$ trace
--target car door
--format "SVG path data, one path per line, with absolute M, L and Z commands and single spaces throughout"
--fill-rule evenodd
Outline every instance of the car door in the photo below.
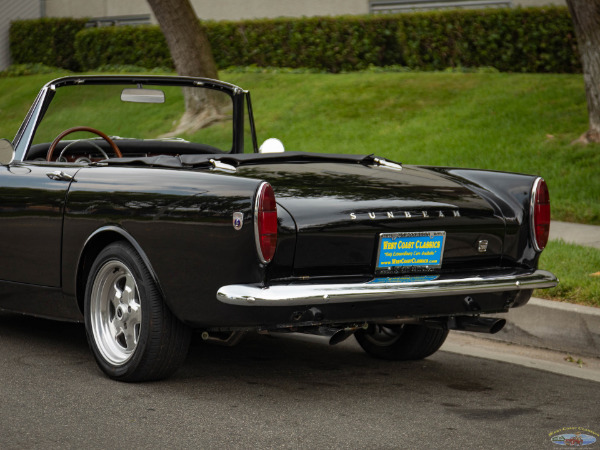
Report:
M 79 167 L 68 164 L 15 162 L 0 168 L 0 281 L 54 288 L 61 287 L 61 247 L 64 204 L 67 191 Z

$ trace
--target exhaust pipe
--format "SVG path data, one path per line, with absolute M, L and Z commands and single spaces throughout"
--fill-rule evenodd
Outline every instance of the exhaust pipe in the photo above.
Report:
M 246 332 L 242 331 L 234 331 L 227 333 L 228 332 L 221 333 L 217 332 L 211 335 L 208 331 L 204 331 L 200 334 L 203 341 L 208 342 L 219 345 L 230 347 L 237 345 L 242 339 L 245 336 Z
M 367 323 L 359 326 L 353 326 L 342 328 L 332 328 L 324 326 L 305 328 L 297 330 L 298 333 L 308 334 L 322 336 L 329 338 L 329 345 L 335 345 L 345 340 L 354 334 L 356 330 L 361 329 L 366 329 Z
M 472 332 L 476 332 L 494 334 L 500 331 L 506 325 L 506 320 L 497 318 L 487 317 L 483 318 L 478 316 L 475 317 L 471 316 L 459 316 L 457 317 L 451 317 L 448 322 L 448 328 L 456 330 Z

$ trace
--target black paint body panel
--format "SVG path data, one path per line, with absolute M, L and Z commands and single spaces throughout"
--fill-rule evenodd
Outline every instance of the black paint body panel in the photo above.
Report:
M 472 268 L 501 266 L 505 225 L 502 217 L 489 202 L 461 183 L 458 179 L 418 167 L 405 166 L 401 172 L 355 164 L 314 163 L 310 164 L 275 164 L 240 168 L 239 175 L 267 179 L 273 185 L 279 204 L 290 211 L 296 223 L 298 234 L 294 263 L 294 275 L 303 276 L 373 274 L 379 233 L 446 230 L 447 237 L 444 255 L 444 271 L 463 270 Z M 489 242 L 485 255 L 477 252 L 477 242 L 484 239 Z
M 253 226 L 253 200 L 259 181 L 194 171 L 176 171 L 158 168 L 93 167 L 81 169 L 68 195 L 64 229 L 64 262 L 63 266 L 64 290 L 67 295 L 74 296 L 76 292 L 76 274 L 82 251 L 87 240 L 96 230 L 109 226 L 118 227 L 128 234 L 139 246 L 147 258 L 159 282 L 169 307 L 183 322 L 196 321 L 213 314 L 213 308 L 217 308 L 215 293 L 221 285 L 238 282 L 249 283 L 262 281 L 264 270 L 258 263 Z M 239 232 L 232 227 L 232 212 L 244 213 L 245 226 Z
M 446 243 L 441 272 L 469 274 L 515 268 L 536 269 L 539 256 L 531 244 L 529 205 L 534 176 L 465 169 L 404 166 L 401 170 L 376 165 L 373 157 L 289 153 L 265 155 L 244 154 L 244 106 L 250 97 L 238 87 L 221 82 L 180 77 L 152 77 L 151 84 L 174 84 L 180 87 L 202 82 L 229 93 L 233 100 L 233 146 L 231 154 L 190 154 L 189 148 L 179 153 L 177 141 L 164 144 L 169 166 L 159 162 L 160 144 L 154 142 L 148 152 L 154 159 L 120 160 L 94 165 L 30 161 L 45 154 L 44 144 L 35 148 L 28 159 L 34 129 L 44 113 L 57 85 L 139 83 L 142 78 L 126 77 L 67 77 L 45 85 L 15 138 L 16 161 L 0 167 L 0 229 L 4 238 L 0 246 L 0 308 L 63 320 L 81 320 L 86 271 L 101 248 L 116 239 L 127 239 L 139 252 L 158 284 L 170 309 L 180 320 L 197 328 L 223 329 L 242 328 L 276 329 L 311 325 L 306 307 L 236 307 L 216 300 L 217 289 L 229 284 L 285 284 L 309 280 L 313 283 L 364 281 L 374 277 L 379 235 L 386 232 L 446 231 Z M 319 306 L 325 324 L 405 317 L 433 317 L 472 313 L 461 296 Z M 278 241 L 273 262 L 264 266 L 258 257 L 255 234 L 255 204 L 258 187 L 265 181 L 272 185 L 277 199 Z M 499 293 L 473 295 L 482 312 L 504 311 L 513 305 L 516 293 Z M 236 169 L 234 174 L 215 170 L 211 157 Z M 240 231 L 233 228 L 233 212 L 242 212 L 245 221 Z M 131 145 L 136 154 L 144 150 L 142 140 Z M 487 252 L 478 251 L 479 241 L 488 241 Z M 49 177 L 51 171 L 64 173 L 63 180 Z
M 349 276 L 372 276 L 376 242 L 381 231 L 445 230 L 448 234 L 443 270 L 456 271 L 517 266 L 534 267 L 537 261 L 529 241 L 527 202 L 534 177 L 490 172 L 407 167 L 400 173 L 354 164 L 303 164 L 296 168 L 290 164 L 241 167 L 235 175 L 193 170 L 118 166 L 77 167 L 74 183 L 57 182 L 40 175 L 48 166 L 22 163 L 10 169 L 18 174 L 30 170 L 31 187 L 26 190 L 32 198 L 18 197 L 24 181 L 14 181 L 12 187 L 3 182 L 6 197 L 15 200 L 3 203 L 2 225 L 14 233 L 23 233 L 20 243 L 5 244 L 4 281 L 24 283 L 44 289 L 61 286 L 63 296 L 56 297 L 56 314 L 42 302 L 22 306 L 24 312 L 69 319 L 78 318 L 83 280 L 79 279 L 86 243 L 107 229 L 116 228 L 139 246 L 156 276 L 170 309 L 183 321 L 198 327 L 270 327 L 293 313 L 282 308 L 275 312 L 267 308 L 242 308 L 220 303 L 214 298 L 218 287 L 229 284 L 259 283 L 298 277 L 344 279 Z M 254 239 L 253 216 L 254 195 L 262 179 L 273 185 L 278 200 L 279 240 L 275 260 L 266 268 L 259 263 Z M 484 237 L 491 242 L 489 255 L 477 255 L 474 242 Z M 515 196 L 490 192 L 480 183 L 494 181 Z M 244 213 L 245 224 L 241 231 L 233 230 L 232 215 L 236 210 Z M 0 298 L 0 308 L 20 310 L 12 295 Z M 332 321 L 346 317 L 343 306 L 326 307 L 333 312 Z M 408 311 L 403 305 L 388 305 L 375 315 L 388 308 L 395 316 Z M 11 264 L 26 247 L 29 255 L 21 264 Z M 358 310 L 362 319 L 375 307 L 361 305 Z M 446 213 L 444 218 L 435 217 L 433 213 L 440 210 Z M 345 182 L 346 177 L 353 177 L 355 188 Z M 430 217 L 418 217 L 422 210 L 430 211 Z M 401 215 L 401 211 L 412 211 L 411 219 Z M 64 209 L 64 230 L 61 237 L 60 228 Z M 48 263 L 48 270 L 38 270 L 43 263 Z M 508 248 L 502 247 L 507 232 Z M 461 217 L 451 215 L 456 208 Z

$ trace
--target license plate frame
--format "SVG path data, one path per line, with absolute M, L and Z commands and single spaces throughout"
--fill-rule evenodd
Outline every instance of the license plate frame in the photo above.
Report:
M 432 272 L 441 269 L 446 238 L 446 231 L 421 231 L 417 232 L 401 232 L 379 233 L 375 271 L 375 275 L 415 272 Z

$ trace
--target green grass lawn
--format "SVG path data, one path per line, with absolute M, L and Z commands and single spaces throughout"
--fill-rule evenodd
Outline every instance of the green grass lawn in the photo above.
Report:
M 268 137 L 280 137 L 287 150 L 342 153 L 375 153 L 390 159 L 410 164 L 470 167 L 538 174 L 545 178 L 550 188 L 553 219 L 600 225 L 600 145 L 572 146 L 571 142 L 587 129 L 587 112 L 582 75 L 479 73 L 384 73 L 314 74 L 221 72 L 221 78 L 251 90 L 260 143 Z M 539 295 L 600 306 L 600 277 L 589 275 L 600 271 L 600 251 L 551 242 L 542 256 L 540 267 L 553 271 L 561 280 L 561 285 L 554 290 L 535 292 Z M 13 78 L 0 78 L 0 137 L 12 138 L 41 85 L 54 77 L 50 74 Z M 156 125 L 140 122 L 140 128 L 147 129 Z M 153 118 L 136 118 L 141 122 Z
M 549 184 L 554 219 L 584 223 L 600 224 L 600 177 L 597 170 L 600 166 L 600 145 L 570 146 L 571 142 L 587 129 L 587 114 L 582 75 L 478 73 L 384 73 L 314 74 L 221 72 L 221 78 L 251 90 L 260 142 L 268 137 L 279 137 L 288 149 L 322 152 L 373 153 L 401 162 L 413 164 L 470 167 L 540 174 Z M 12 138 L 40 86 L 54 76 L 50 74 L 0 79 L 0 136 Z M 141 128 L 153 128 L 154 124 L 139 123 Z
M 540 267 L 556 274 L 561 282 L 556 288 L 543 290 L 536 290 L 534 294 L 539 297 L 551 299 L 566 300 L 585 305 L 600 307 L 600 250 L 566 243 L 560 240 L 549 242 L 540 259 Z
M 587 128 L 587 114 L 582 76 L 576 75 L 423 73 L 352 73 L 339 75 L 323 74 L 225 74 L 227 79 L 251 90 L 260 140 L 273 136 L 281 138 L 287 149 L 325 152 L 374 153 L 403 163 L 480 168 L 538 174 L 544 177 L 549 185 L 554 219 L 584 223 L 600 224 L 600 144 L 585 147 L 569 145 Z

